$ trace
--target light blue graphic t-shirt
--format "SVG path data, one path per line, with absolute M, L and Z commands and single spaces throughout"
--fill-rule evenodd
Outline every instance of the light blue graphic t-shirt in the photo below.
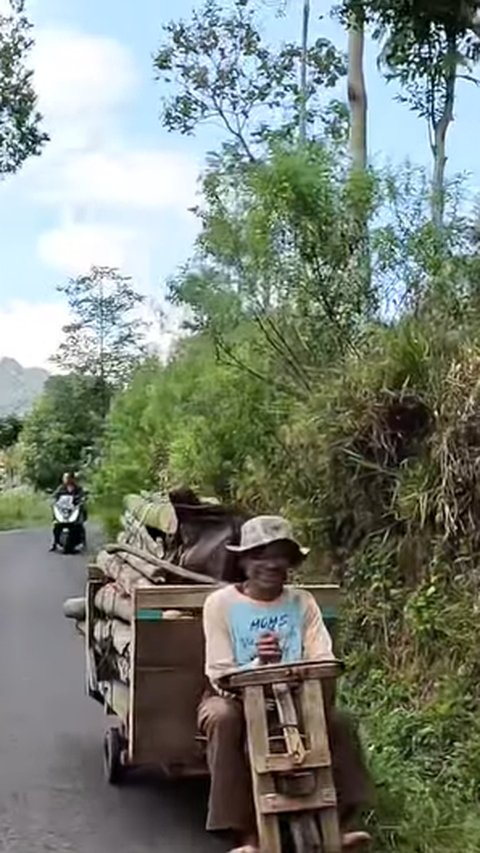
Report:
M 235 661 L 238 666 L 250 666 L 257 656 L 256 646 L 261 635 L 267 632 L 272 632 L 278 635 L 282 652 L 282 662 L 289 663 L 300 660 L 302 656 L 302 642 L 304 613 L 299 598 L 286 591 L 277 602 L 270 604 L 264 604 L 257 601 L 253 601 L 246 596 L 238 595 L 229 605 L 227 617 L 232 639 Z
M 238 587 L 232 584 L 217 590 L 208 597 L 204 605 L 203 620 L 205 635 L 205 672 L 213 686 L 224 676 L 239 668 L 248 668 L 257 665 L 257 643 L 262 634 L 269 632 L 278 634 L 282 655 L 282 662 L 289 664 L 302 660 L 330 660 L 334 658 L 331 637 L 323 621 L 321 612 L 312 594 L 307 590 L 295 587 L 286 587 L 282 595 L 273 602 L 261 602 L 244 595 Z

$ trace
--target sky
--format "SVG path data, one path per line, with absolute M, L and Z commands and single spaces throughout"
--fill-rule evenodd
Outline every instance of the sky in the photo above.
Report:
M 219 144 L 219 129 L 211 126 L 188 138 L 165 132 L 159 119 L 162 90 L 154 79 L 152 55 L 162 40 L 162 25 L 172 18 L 187 17 L 195 4 L 192 0 L 142 0 L 137 4 L 119 0 L 27 0 L 28 13 L 34 25 L 35 46 L 30 59 L 44 123 L 51 140 L 41 157 L 28 161 L 19 173 L 0 182 L 0 356 L 14 357 L 25 366 L 45 366 L 60 341 L 62 325 L 69 319 L 64 299 L 55 288 L 70 277 L 87 272 L 92 264 L 118 266 L 124 274 L 132 275 L 139 290 L 161 303 L 167 278 L 191 255 L 197 225 L 189 209 L 198 199 L 198 178 L 207 151 Z M 400 163 L 407 159 L 429 166 L 428 139 L 424 123 L 395 99 L 395 91 L 383 81 L 375 66 L 376 46 L 367 45 L 367 84 L 369 96 L 369 149 L 373 163 Z M 480 90 L 465 83 L 457 103 L 456 120 L 449 138 L 449 171 L 466 173 L 475 191 L 480 184 L 480 160 L 477 147 L 480 136 Z M 292 28 L 300 24 L 300 0 L 289 0 L 290 15 L 284 23 L 273 22 L 273 28 L 287 27 L 289 39 L 297 36 Z M 343 49 L 347 46 L 345 32 L 327 19 L 316 28 Z M 273 17 L 266 0 L 260 12 L 266 24 Z M 0 12 L 8 0 L 0 0 Z

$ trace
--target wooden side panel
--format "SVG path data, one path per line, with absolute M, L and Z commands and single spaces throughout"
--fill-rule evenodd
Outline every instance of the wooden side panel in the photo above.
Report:
M 138 618 L 142 618 L 144 611 L 159 611 L 171 609 L 180 610 L 202 610 L 206 597 L 219 587 L 196 584 L 191 585 L 187 584 L 178 585 L 168 584 L 167 585 L 144 588 L 138 588 L 135 592 L 135 610 Z
M 182 621 L 165 621 L 152 622 L 140 621 L 135 622 L 134 665 L 135 674 L 132 699 L 131 758 L 134 764 L 141 765 L 170 766 L 195 765 L 199 759 L 196 718 L 197 709 L 205 684 L 202 624 L 200 620 Z
M 167 584 L 169 585 L 144 588 L 140 588 L 135 591 L 135 611 L 140 618 L 143 611 L 151 610 L 157 610 L 160 619 L 160 610 L 171 609 L 201 610 L 206 599 L 217 587 L 197 584 L 191 585 L 186 584 L 180 585 Z M 322 611 L 326 621 L 334 621 L 341 603 L 341 594 L 340 589 L 337 585 L 329 584 L 321 584 L 317 585 L 306 585 L 301 587 L 312 593 Z
M 202 669 L 204 660 L 203 643 L 203 631 L 200 618 L 189 620 L 136 621 L 135 626 L 136 635 L 135 654 L 135 665 L 138 670 L 144 667 L 151 667 L 175 669 L 188 669 L 196 672 Z

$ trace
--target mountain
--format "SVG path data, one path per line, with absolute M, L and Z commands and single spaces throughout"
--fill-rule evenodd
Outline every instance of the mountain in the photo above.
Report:
M 0 358 L 0 418 L 10 414 L 24 414 L 31 408 L 35 400 L 41 393 L 44 385 L 49 376 L 48 372 L 40 368 L 23 368 L 16 360 L 9 358 Z

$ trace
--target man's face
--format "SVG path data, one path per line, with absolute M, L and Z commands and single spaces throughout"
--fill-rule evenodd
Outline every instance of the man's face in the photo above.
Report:
M 275 542 L 251 551 L 243 556 L 242 561 L 244 570 L 251 585 L 263 595 L 272 599 L 280 595 L 287 580 L 289 569 L 291 565 L 291 555 L 288 543 L 282 542 Z

